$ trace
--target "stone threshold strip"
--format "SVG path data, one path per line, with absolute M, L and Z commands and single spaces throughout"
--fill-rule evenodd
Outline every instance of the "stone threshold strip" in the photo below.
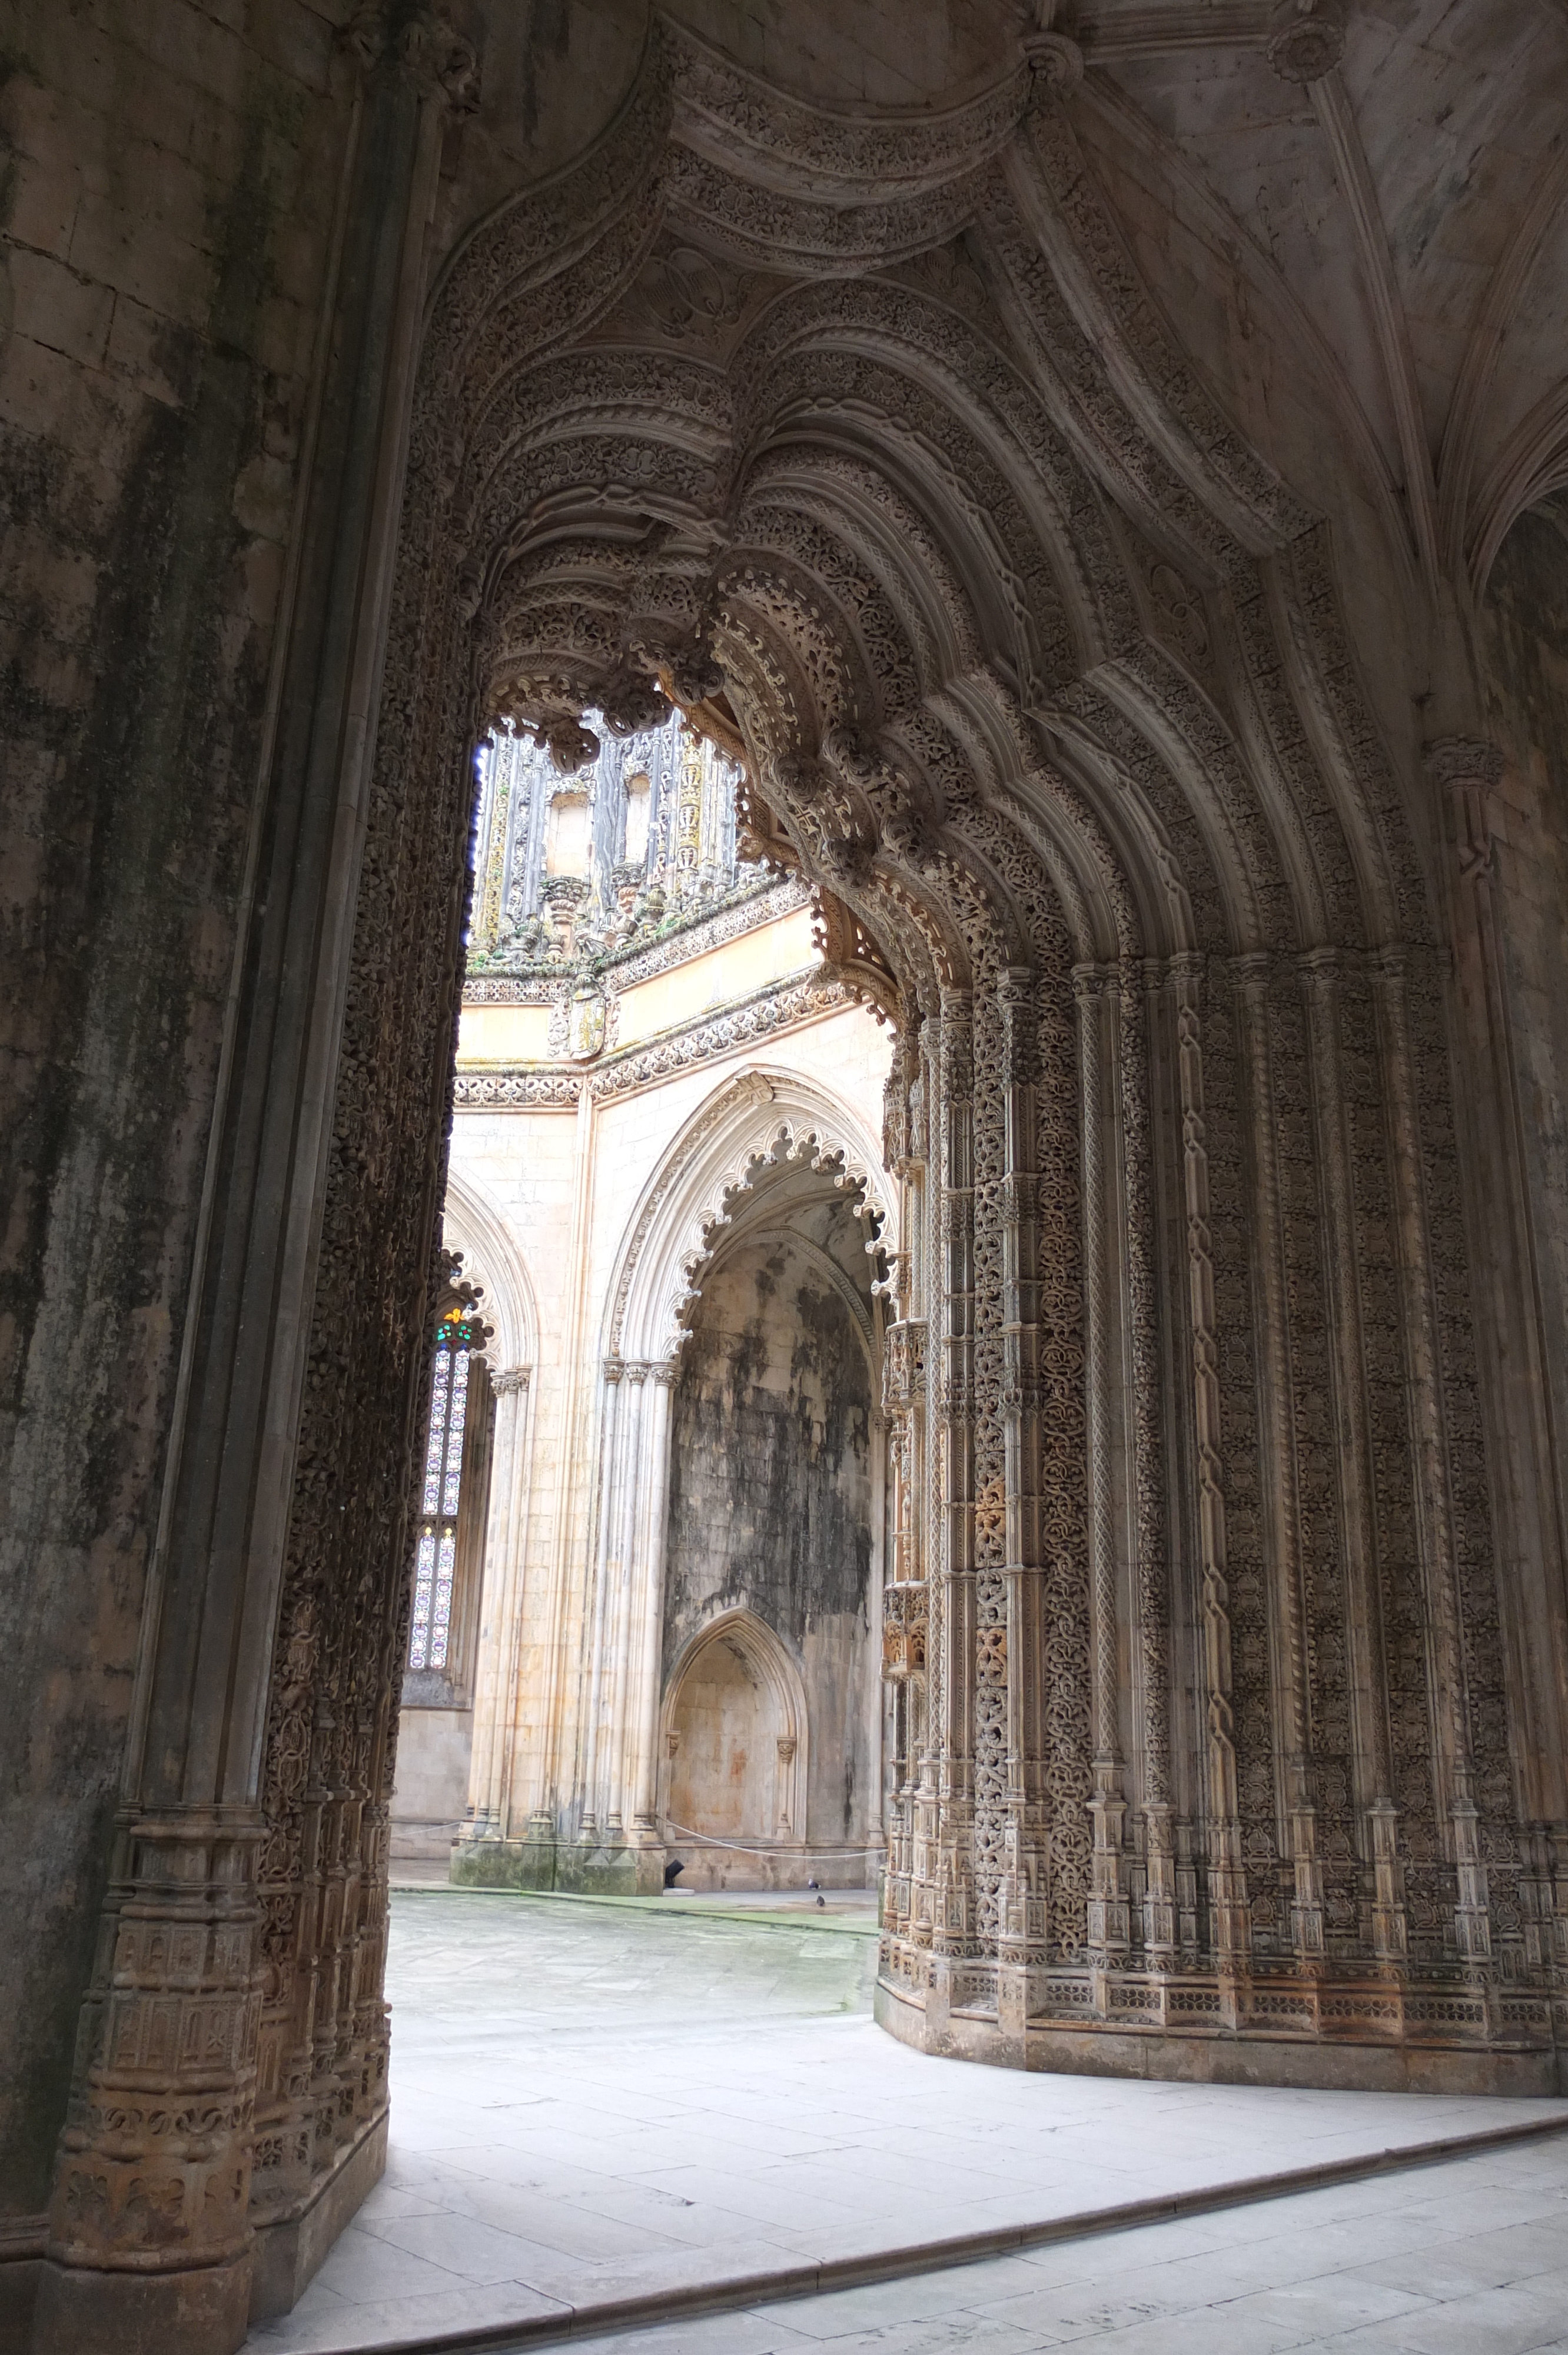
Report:
M 668 1921 L 708 1920 L 744 1926 L 820 1933 L 879 1939 L 879 1926 L 830 1913 L 822 1919 L 812 1913 L 705 1906 L 684 1896 L 674 1897 L 619 1895 L 555 1890 L 528 1890 L 398 1880 L 394 1865 L 388 1887 L 399 1896 L 462 1896 L 627 1910 L 662 1917 Z
M 650 2328 L 707 2314 L 739 2311 L 757 2304 L 806 2297 L 995 2259 L 1024 2250 L 1192 2217 L 1436 2164 L 1568 2133 L 1568 2103 L 1551 2115 L 1181 2192 L 1150 2197 L 1029 2224 L 1005 2226 L 863 2254 L 782 2267 L 673 2291 L 588 2302 L 524 2320 L 432 2334 L 362 2341 L 351 2355 L 506 2355 L 619 2330 Z

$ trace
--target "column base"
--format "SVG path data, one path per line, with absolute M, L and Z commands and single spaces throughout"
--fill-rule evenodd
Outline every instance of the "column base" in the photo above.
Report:
M 1568 2094 L 1568 2059 L 1544 2035 L 1540 2042 L 1452 2043 L 1413 2024 L 1399 2037 L 1283 2035 L 1262 2026 L 1172 2028 L 1030 2019 L 1021 2037 L 1009 2033 L 994 2011 L 948 2004 L 938 1961 L 932 1959 L 930 1987 L 921 1995 L 880 1978 L 873 1999 L 876 2022 L 900 2041 L 928 2053 L 1045 2073 L 1134 2077 L 1158 2081 L 1448 2094 L 1541 2097 Z
M 249 2251 L 224 2264 L 154 2274 L 71 2267 L 46 2258 L 40 2264 L 32 2340 L 35 2355 L 236 2355 L 249 2330 L 252 2261 Z
M 453 1850 L 450 1874 L 451 1885 L 563 1891 L 580 1894 L 652 1895 L 662 1891 L 663 1848 L 547 1841 L 532 1838 L 520 1841 L 488 1840 L 461 1846 Z
M 332 2170 L 312 2191 L 308 2203 L 296 2217 L 284 2217 L 258 2230 L 254 2244 L 249 2318 L 251 2323 L 287 2312 L 298 2300 L 340 2234 L 385 2170 L 388 2124 L 386 2111 L 365 2126 L 357 2140 L 339 2153 Z

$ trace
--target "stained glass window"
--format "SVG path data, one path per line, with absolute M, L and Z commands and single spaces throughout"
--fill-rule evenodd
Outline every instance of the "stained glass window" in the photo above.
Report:
M 473 1311 L 459 1303 L 444 1316 L 438 1333 L 418 1531 L 408 1664 L 410 1668 L 442 1670 L 447 1665 L 457 1550 L 457 1522 L 461 1494 L 464 1445 L 469 1410 L 471 1361 L 482 1336 Z

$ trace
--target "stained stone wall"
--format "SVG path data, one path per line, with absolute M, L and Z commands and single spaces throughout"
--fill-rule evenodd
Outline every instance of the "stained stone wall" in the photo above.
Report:
M 880 1613 L 880 1415 L 875 1412 L 873 1306 L 862 1231 L 832 1197 L 815 1216 L 758 1206 L 752 1218 L 773 1228 L 758 1241 L 731 1244 L 705 1277 L 673 1394 L 662 1639 L 666 1687 L 704 1627 L 726 1612 L 748 1611 L 772 1629 L 799 1664 L 810 1728 L 805 1819 L 793 1828 L 811 1853 L 792 1877 L 850 1881 L 880 1836 L 880 1711 L 876 1705 L 876 1620 Z M 707 1859 L 700 1850 L 687 1859 L 693 1886 L 714 1877 L 736 1887 L 768 1876 L 770 1860 L 737 1852 Z M 858 1318 L 845 1294 L 864 1299 Z
M 33 1707 L 6 1709 L 4 1850 L 16 1903 L 5 1937 L 6 2011 L 29 2026 L 1 2055 L 0 2202 L 12 2217 L 45 2208 L 127 1764 L 149 1574 L 179 1401 L 228 997 L 257 850 L 255 788 L 275 727 L 270 706 L 333 229 L 333 188 L 344 146 L 329 91 L 334 27 L 325 14 L 275 9 L 244 34 L 204 10 L 155 4 L 80 18 L 26 5 L 8 16 L 4 100 L 5 261 L 0 446 L 8 514 L 6 743 L 0 842 L 5 892 L 4 1191 L 4 1655 Z

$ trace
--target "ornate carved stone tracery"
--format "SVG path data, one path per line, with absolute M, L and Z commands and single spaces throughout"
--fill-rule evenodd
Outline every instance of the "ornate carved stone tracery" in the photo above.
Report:
M 1070 44 L 1044 25 L 991 93 L 915 127 L 807 107 L 662 27 L 620 122 L 571 173 L 508 206 L 469 241 L 435 299 L 418 395 L 321 1284 L 321 1329 L 395 1390 L 428 1278 L 421 1252 L 450 1051 L 450 973 L 407 951 L 420 904 L 460 892 L 470 741 L 500 711 L 546 733 L 662 691 L 691 709 L 722 692 L 746 752 L 747 838 L 824 892 L 838 975 L 857 963 L 900 1027 L 885 1147 L 902 1194 L 885 1359 L 894 1540 L 884 1652 L 897 1700 L 880 2005 L 886 2023 L 936 2049 L 1110 2066 L 1321 2075 L 1321 2044 L 1352 2039 L 1381 2082 L 1404 2083 L 1412 2046 L 1457 2083 L 1546 2084 L 1555 1966 L 1520 1881 L 1430 912 L 1385 762 L 1359 704 L 1319 527 L 1181 368 L 1075 152 Z M 402 1643 L 397 1528 L 408 1430 L 354 1431 L 326 1379 L 312 1380 L 268 1750 L 267 1998 L 265 2186 L 302 2181 L 383 2069 L 376 1873 L 393 1732 L 383 1705 Z M 328 1593 L 307 1530 L 347 1480 L 385 1500 Z

